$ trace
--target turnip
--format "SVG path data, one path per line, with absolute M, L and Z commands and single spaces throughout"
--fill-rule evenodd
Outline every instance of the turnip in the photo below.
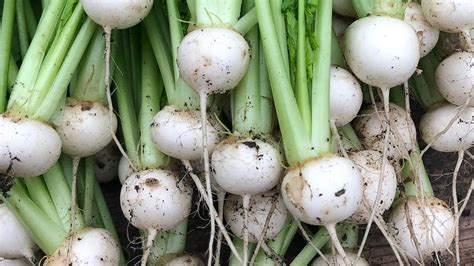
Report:
M 169 156 L 176 158 L 188 160 L 196 160 L 202 158 L 202 149 L 203 149 L 201 124 L 199 119 L 200 115 L 199 111 L 188 109 L 180 109 L 174 106 L 167 105 L 155 115 L 151 124 L 151 138 L 158 149 Z M 220 139 L 219 135 L 221 128 L 216 120 L 211 117 L 206 121 L 208 145 L 208 149 L 212 152 Z
M 388 103 L 389 89 L 405 82 L 410 78 L 415 71 L 420 57 L 420 46 L 417 35 L 414 30 L 408 23 L 396 18 L 384 16 L 371 16 L 359 19 L 349 26 L 344 36 L 344 46 L 343 44 L 344 55 L 350 68 L 358 78 L 366 84 L 380 88 L 383 95 L 384 108 L 388 116 Z
M 421 5 L 415 2 L 411 2 L 406 5 L 405 12 L 404 21 L 412 26 L 416 33 L 419 39 L 420 45 L 421 50 L 420 57 L 422 57 L 429 53 L 435 46 L 438 40 L 439 36 L 439 29 L 435 28 L 427 21 L 423 14 L 422 10 Z
M 386 155 L 386 156 L 393 165 L 401 159 L 406 159 L 411 152 L 416 148 L 413 137 L 416 136 L 416 131 L 414 123 L 405 111 L 400 107 L 394 104 L 390 104 L 390 123 L 391 127 Z M 386 132 L 386 128 L 387 120 L 385 116 L 377 112 L 371 108 L 361 111 L 361 116 L 355 120 L 354 128 L 365 148 L 378 151 L 383 153 L 384 147 L 384 139 Z M 381 107 L 380 103 L 377 107 Z
M 361 87 L 356 78 L 346 70 L 342 68 L 333 66 L 331 69 L 331 83 L 330 107 L 331 119 L 334 120 L 336 126 L 342 126 L 352 121 L 357 115 L 360 109 L 363 100 Z
M 62 140 L 64 152 L 72 156 L 83 157 L 94 155 L 101 150 L 112 141 L 112 135 L 115 131 L 117 127 L 117 121 L 114 115 L 111 121 L 107 108 L 97 102 L 88 102 L 78 101 L 72 98 L 67 100 L 63 115 L 61 122 L 56 128 Z M 109 129 L 113 130 L 112 134 Z
M 0 265 L 3 266 L 30 266 L 31 264 L 32 263 L 28 261 L 23 259 L 10 259 L 0 258 Z
M 172 229 L 181 221 L 189 215 L 191 206 L 192 189 L 187 184 L 180 180 L 176 174 L 168 170 L 153 169 L 137 172 L 128 177 L 122 187 L 120 198 L 122 210 L 126 218 L 136 227 L 148 231 L 147 241 L 142 260 L 142 265 L 146 265 L 146 260 L 149 254 L 151 245 L 152 245 L 158 231 L 164 231 Z
M 467 106 L 474 107 L 474 52 L 470 52 L 458 52 L 451 55 L 442 61 L 437 68 L 435 76 L 436 78 L 436 83 L 441 94 L 450 102 L 456 105 L 463 105 L 468 97 L 470 100 L 467 104 Z
M 375 208 L 376 215 L 381 215 L 390 208 L 395 197 L 397 185 L 397 179 L 395 171 L 386 158 L 383 158 L 381 153 L 376 151 L 367 150 L 351 153 L 350 157 L 358 167 L 362 177 L 364 195 L 362 201 L 362 203 L 354 214 L 348 219 L 351 221 L 359 224 L 368 223 L 372 210 Z
M 314 266 L 321 266 L 332 265 L 339 266 L 346 265 L 344 261 L 343 257 L 337 254 L 327 254 L 325 255 L 326 259 L 331 263 L 329 264 L 321 257 L 320 257 L 313 261 L 311 265 Z M 367 266 L 370 264 L 363 258 L 361 258 L 357 256 L 357 254 L 350 252 L 346 252 L 347 256 L 352 265 L 357 266 Z
M 430 145 L 433 149 L 444 152 L 455 152 L 461 150 L 467 150 L 474 144 L 474 126 L 472 117 L 474 113 L 474 107 L 466 107 L 464 111 L 459 107 L 449 103 L 445 103 L 434 107 L 423 115 L 420 122 L 420 132 L 424 141 Z M 455 116 L 456 120 L 452 121 Z
M 2 140 L 0 147 L 0 172 L 6 172 L 10 165 L 14 174 L 18 176 L 28 177 L 37 176 L 45 172 L 55 164 L 59 157 L 61 152 L 61 140 L 55 130 L 45 123 L 35 120 L 27 118 L 18 118 L 3 113 L 0 117 L 0 137 Z M 31 143 L 37 144 L 32 147 Z
M 0 203 L 0 257 L 8 259 L 15 259 L 24 258 L 31 263 L 35 263 L 36 259 L 34 254 L 37 247 L 29 235 L 27 231 L 20 222 L 15 216 L 8 208 L 5 203 Z
M 357 17 L 357 15 L 352 4 L 352 1 L 350 0 L 333 0 L 333 11 L 338 14 L 340 15 L 352 17 Z
M 127 157 L 122 156 L 120 159 L 118 167 L 118 176 L 121 184 L 124 184 L 127 178 L 132 174 L 134 170 L 131 166 L 129 162 L 126 158 Z
M 472 43 L 469 30 L 474 28 L 474 3 L 469 0 L 448 0 L 444 1 L 430 0 L 422 0 L 421 5 L 424 15 L 430 24 L 438 28 L 443 31 L 453 33 L 462 33 L 470 48 L 472 48 Z
M 119 265 L 120 257 L 120 248 L 117 242 L 111 234 L 104 229 L 96 228 L 85 228 L 76 233 L 68 238 L 61 247 L 44 262 L 44 266 L 77 265 L 102 265 L 106 266 L 113 265 Z
M 446 203 L 434 197 L 425 198 L 424 202 L 417 198 L 413 197 L 409 197 L 394 208 L 388 221 L 389 227 L 389 232 L 401 248 L 410 256 L 423 262 L 423 258 L 430 256 L 433 252 L 437 252 L 447 250 L 454 238 L 454 233 L 455 229 L 454 222 L 455 219 Z
M 279 194 L 273 191 L 269 191 L 261 194 L 256 194 L 250 197 L 249 208 L 249 219 L 248 227 L 249 241 L 254 243 L 258 242 L 260 238 L 267 239 L 272 239 L 278 234 L 285 224 L 287 217 L 287 211 L 283 200 Z M 225 203 L 224 212 L 224 216 L 231 231 L 238 237 L 244 239 L 245 229 L 244 209 L 242 197 L 238 195 L 229 195 Z M 266 230 L 264 231 L 266 222 L 269 215 L 270 215 L 269 222 Z M 276 205 L 274 211 L 270 213 L 274 201 Z

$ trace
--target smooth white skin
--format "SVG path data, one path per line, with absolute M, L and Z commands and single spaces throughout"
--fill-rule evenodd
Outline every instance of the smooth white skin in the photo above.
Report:
M 413 120 L 409 117 L 404 109 L 394 104 L 390 104 L 390 110 L 389 114 L 391 126 L 386 156 L 389 161 L 393 164 L 401 159 L 405 159 L 406 152 L 409 153 L 416 148 L 416 143 L 412 140 L 411 136 L 416 137 L 416 129 Z M 354 128 L 361 142 L 366 149 L 375 150 L 383 153 L 386 124 L 387 122 L 386 117 L 383 112 L 383 107 L 381 104 L 377 104 L 379 112 L 377 114 L 372 107 L 370 107 L 362 111 L 360 116 L 356 119 L 355 118 Z
M 446 58 L 439 64 L 436 70 L 435 76 L 439 91 L 443 96 L 446 99 L 450 102 L 456 105 L 463 105 L 468 97 L 472 94 L 472 96 L 468 106 L 474 107 L 474 52 L 457 52 Z
M 471 0 L 422 0 L 421 4 L 424 15 L 430 24 L 445 32 L 457 33 L 474 28 L 474 2 Z
M 379 151 L 365 150 L 363 151 L 355 152 L 350 154 L 349 157 L 357 166 L 362 176 L 363 188 L 363 198 L 362 203 L 354 214 L 348 219 L 352 222 L 359 224 L 364 224 L 368 223 L 377 195 L 380 178 L 382 180 L 379 198 L 378 202 L 375 205 L 377 215 L 381 215 L 390 208 L 395 197 L 397 185 L 397 179 L 395 169 L 386 158 L 383 158 L 384 162 L 384 171 L 382 175 L 382 155 Z
M 188 33 L 183 39 L 178 49 L 177 56 L 177 61 L 179 72 L 184 81 L 193 89 L 199 93 L 211 94 L 216 93 L 223 93 L 235 88 L 245 74 L 247 70 L 250 58 L 250 50 L 249 46 L 243 37 L 239 33 L 227 28 L 201 28 Z
M 279 181 L 283 174 L 282 159 L 281 155 L 276 145 L 270 141 L 249 137 L 231 137 L 218 144 L 212 154 L 211 163 L 215 180 L 225 191 L 242 196 L 263 193 L 273 188 Z
M 173 228 L 186 217 L 189 215 L 191 208 L 192 188 L 171 171 L 158 169 L 151 169 L 133 173 L 125 182 L 122 187 L 120 197 L 122 211 L 127 219 L 134 226 L 143 230 L 149 230 L 153 229 L 160 230 L 169 230 Z
M 446 203 L 439 199 L 435 198 L 425 198 L 423 207 L 421 204 L 421 200 L 414 197 L 408 197 L 408 199 L 395 207 L 392 211 L 387 223 L 389 232 L 400 247 L 412 256 L 419 259 L 420 257 L 414 244 L 416 239 L 423 257 L 429 257 L 432 252 L 447 250 L 454 238 L 455 229 L 454 224 L 454 216 Z M 411 227 L 416 236 L 412 236 L 409 227 L 408 218 L 411 222 Z
M 419 127 L 422 139 L 427 143 L 432 143 L 431 148 L 441 152 L 454 152 L 462 150 L 466 150 L 472 146 L 474 142 L 474 107 L 467 107 L 461 115 L 444 134 L 442 134 L 439 138 L 435 139 L 436 135 L 443 131 L 452 119 L 457 113 L 460 107 L 448 103 L 444 103 L 426 112 L 421 118 Z
M 16 176 L 27 177 L 31 177 L 38 176 L 43 174 L 56 163 L 61 153 L 61 140 L 58 134 L 53 128 L 46 124 L 32 119 L 24 118 L 19 119 L 3 114 L 0 117 L 0 173 L 5 173 Z M 10 165 L 12 166 L 11 172 L 7 173 Z
M 0 258 L 0 266 L 31 266 L 32 264 L 26 260 L 22 259 L 10 259 Z
M 108 266 L 119 265 L 120 257 L 119 245 L 116 239 L 107 230 L 100 228 L 85 228 L 75 234 L 70 238 L 63 242 L 62 246 L 45 261 L 45 266 L 84 265 L 99 265 Z M 72 243 L 67 240 L 72 239 Z
M 200 258 L 194 256 L 188 255 L 184 255 L 180 256 L 171 260 L 164 265 L 167 266 L 185 266 L 183 265 L 190 266 L 204 266 L 204 264 L 201 260 Z
M 120 154 L 117 149 L 114 142 L 110 142 L 104 149 L 95 154 L 96 165 L 95 163 L 95 175 L 99 183 L 106 183 L 111 181 L 117 177 L 118 170 L 120 158 L 121 158 Z
M 335 122 L 336 126 L 342 126 L 352 121 L 357 115 L 361 107 L 363 99 L 362 91 L 358 80 L 349 72 L 343 68 L 332 66 L 330 72 L 330 113 L 331 117 Z
M 139 23 L 147 16 L 151 9 L 153 4 L 153 0 L 114 0 L 112 1 L 80 0 L 87 15 L 96 23 L 104 27 L 109 27 L 112 29 L 123 29 L 131 27 Z
M 134 171 L 129 162 L 123 155 L 120 159 L 118 167 L 118 176 L 121 184 L 124 184 L 126 180 L 133 172 Z
M 61 138 L 63 145 L 63 151 L 67 154 L 72 156 L 85 157 L 93 155 L 100 151 L 112 141 L 112 135 L 111 128 L 115 132 L 117 128 L 117 120 L 114 114 L 111 121 L 109 109 L 97 102 L 80 102 L 70 98 L 64 108 L 63 116 L 60 123 L 55 127 Z
M 338 254 L 325 254 L 326 259 L 331 263 L 331 266 L 346 266 L 346 264 L 345 264 L 342 256 Z M 357 254 L 350 252 L 346 252 L 346 254 L 348 258 L 351 262 L 353 262 L 352 266 L 369 266 L 369 263 L 363 258 L 357 258 Z M 321 257 L 319 257 L 313 261 L 312 266 L 329 266 L 325 260 Z
M 249 242 L 257 243 L 264 233 L 263 238 L 266 239 L 273 239 L 281 230 L 285 225 L 287 218 L 287 210 L 283 201 L 283 198 L 274 191 L 269 191 L 261 194 L 253 195 L 250 199 L 249 211 L 248 215 L 249 219 L 248 227 L 249 237 Z M 241 196 L 237 195 L 229 195 L 224 206 L 224 215 L 226 222 L 233 234 L 242 239 L 244 238 L 244 215 L 243 200 Z M 267 230 L 263 232 L 264 226 L 274 201 L 276 201 L 276 206 L 268 224 Z
M 353 7 L 352 2 L 351 0 L 333 0 L 333 12 L 335 12 L 337 14 L 344 16 L 355 17 L 353 18 L 357 17 L 357 14 Z
M 37 248 L 33 240 L 30 238 L 28 233 L 19 220 L 15 216 L 8 208 L 6 204 L 0 203 L 0 257 L 11 259 L 25 258 L 30 261 L 35 261 L 34 253 Z
M 160 151 L 167 155 L 178 159 L 195 160 L 202 158 L 203 147 L 202 142 L 202 134 L 200 114 L 198 110 L 189 110 L 179 109 L 174 106 L 166 106 L 157 113 L 153 119 L 151 126 L 151 137 L 153 142 Z M 220 127 L 215 119 L 209 118 L 206 125 L 207 129 L 208 149 L 210 154 L 220 140 L 219 134 Z
M 344 36 L 343 52 L 347 62 L 351 69 L 358 78 L 369 85 L 387 89 L 403 83 L 409 79 L 416 70 L 420 55 L 420 49 L 417 35 L 412 27 L 403 21 L 395 18 L 382 16 L 371 16 L 359 19 L 349 26 Z
M 418 36 L 421 50 L 421 54 L 420 57 L 422 57 L 429 53 L 435 46 L 439 38 L 440 33 L 438 28 L 433 27 L 426 19 L 422 11 L 421 5 L 415 2 L 411 2 L 406 5 L 405 12 L 404 21 L 412 26 Z
M 363 197 L 362 178 L 356 166 L 351 160 L 341 157 L 333 155 L 329 155 L 308 161 L 301 165 L 296 166 L 289 170 L 283 180 L 281 188 L 282 194 L 285 204 L 294 217 L 303 222 L 314 225 L 333 225 L 348 218 L 356 211 L 360 204 Z

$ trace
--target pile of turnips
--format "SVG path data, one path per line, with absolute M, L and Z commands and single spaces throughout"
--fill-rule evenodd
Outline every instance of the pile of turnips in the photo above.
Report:
M 374 263 L 365 248 L 374 224 L 393 250 L 393 260 L 401 264 L 441 263 L 444 258 L 460 265 L 466 262 L 459 244 L 459 220 L 469 201 L 474 185 L 473 180 L 462 199 L 456 188 L 461 164 L 474 145 L 474 3 L 470 0 L 380 0 L 296 0 L 94 1 L 60 0 L 38 1 L 2 1 L 0 32 L 0 232 L 0 265 L 125 265 L 129 263 L 144 265 L 365 265 Z M 452 175 L 452 200 L 436 198 L 422 159 L 429 148 L 442 152 L 458 152 L 458 161 Z M 208 243 L 197 258 L 186 247 L 196 214 L 209 221 Z M 113 204 L 140 234 L 118 235 L 107 204 Z M 119 177 L 121 185 L 120 202 L 106 201 L 101 189 Z M 414 101 L 423 109 L 419 123 L 412 119 L 410 104 Z M 286 253 L 296 241 L 305 241 L 306 247 L 292 255 Z M 138 247 L 139 256 L 128 256 L 128 246 Z

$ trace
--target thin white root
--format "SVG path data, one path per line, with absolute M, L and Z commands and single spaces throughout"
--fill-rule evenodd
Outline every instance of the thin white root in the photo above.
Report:
M 225 191 L 221 191 L 217 193 L 218 209 L 218 215 L 220 220 L 223 221 L 224 203 L 226 193 Z M 221 249 L 222 243 L 222 233 L 220 229 L 217 233 L 216 253 L 215 258 L 216 256 L 216 259 L 214 263 L 215 266 L 219 266 L 220 264 Z
M 341 140 L 341 138 L 336 125 L 334 119 L 330 119 L 330 125 L 332 133 L 332 135 L 335 139 L 337 144 L 339 147 L 340 151 L 342 154 L 344 158 L 348 158 L 348 155 Z
M 149 228 L 148 233 L 146 244 L 144 248 L 143 255 L 141 261 L 141 266 L 146 266 L 147 264 L 147 260 L 149 256 L 151 251 L 151 246 L 152 248 L 153 244 L 158 232 L 158 230 L 154 229 L 150 229 Z
M 229 246 L 230 249 L 235 258 L 236 258 L 242 265 L 243 261 L 233 243 L 222 221 L 218 216 L 217 212 L 214 207 L 212 203 L 207 207 L 209 208 L 210 216 L 214 218 L 218 226 L 222 233 L 224 238 Z M 192 179 L 196 186 L 200 194 L 204 196 L 208 196 L 207 195 L 206 191 L 201 182 L 199 178 L 196 174 L 194 174 L 192 167 L 189 161 L 190 160 L 181 160 L 181 161 L 185 167 L 189 175 Z M 206 201 L 207 205 L 208 201 Z
M 262 244 L 262 248 L 264 251 L 267 257 L 271 258 L 276 264 L 277 265 L 285 265 L 283 259 L 277 254 L 275 252 L 272 248 L 267 245 L 265 241 L 263 241 Z M 251 264 L 249 265 L 253 265 L 255 264 Z
M 389 244 L 399 264 L 403 266 L 405 264 L 400 256 L 399 250 L 401 250 L 401 248 L 396 244 L 388 233 L 386 229 L 385 224 L 383 220 L 383 218 L 378 215 L 374 218 L 374 222 L 377 226 Z
M 111 35 L 111 31 L 112 29 L 108 26 L 104 26 L 103 29 L 104 29 L 105 49 L 104 53 L 105 67 L 105 74 L 104 78 L 106 93 L 107 102 L 109 111 L 109 118 L 111 122 L 114 118 L 114 112 L 112 102 L 112 98 L 110 88 L 110 67 Z M 120 152 L 129 163 L 134 172 L 138 171 L 136 167 L 127 154 L 124 149 L 122 145 L 118 139 L 113 128 L 112 122 L 110 123 L 110 131 L 112 138 Z
M 244 216 L 244 238 L 243 257 L 244 261 L 243 265 L 246 266 L 248 262 L 248 251 L 249 237 L 248 222 L 248 218 L 250 203 L 250 195 L 246 195 L 242 196 L 243 200 Z
M 77 176 L 78 168 L 81 157 L 76 156 L 72 158 L 72 173 L 71 192 L 71 196 L 70 217 L 70 226 L 69 230 L 71 234 L 75 233 L 76 218 L 77 200 Z
M 336 231 L 335 224 L 328 224 L 330 225 L 325 225 L 326 228 L 333 244 L 338 253 L 343 259 L 345 264 L 348 265 L 352 265 L 338 238 L 337 235 Z
M 464 157 L 464 150 L 460 150 L 459 152 L 458 150 L 458 157 L 456 165 L 453 173 L 452 184 L 452 191 L 453 203 L 455 222 L 454 227 L 455 233 L 455 255 L 456 265 L 460 265 L 460 260 L 459 239 L 459 205 L 457 195 L 457 178 L 459 171 L 461 165 Z
M 357 259 L 359 259 L 365 246 L 366 241 L 367 241 L 371 226 L 376 214 L 378 202 L 380 201 L 382 187 L 386 165 L 386 160 L 385 160 L 388 148 L 388 142 L 390 134 L 391 126 L 390 128 L 389 109 L 389 91 L 386 89 L 382 89 L 383 98 L 384 102 L 385 115 L 388 122 L 386 125 L 385 132 L 383 149 L 382 158 L 381 156 L 382 163 L 377 190 L 376 198 L 374 201 L 370 215 L 364 235 L 357 253 Z
M 203 150 L 204 168 L 205 184 L 206 182 L 207 202 L 208 206 L 212 206 L 213 204 L 212 192 L 210 178 L 209 152 L 208 151 L 207 128 L 207 122 L 206 124 L 207 114 L 206 110 L 207 106 L 207 94 L 202 92 L 199 94 L 200 98 L 200 104 L 201 122 L 202 136 Z M 215 235 L 215 217 L 211 213 L 210 218 L 210 223 L 211 229 L 208 248 L 208 266 L 212 266 L 213 254 L 213 246 Z
M 250 261 L 250 265 L 254 265 L 254 263 L 257 257 L 261 246 L 265 243 L 264 240 L 265 233 L 267 230 L 271 220 L 271 218 L 276 208 L 276 200 L 272 200 L 272 204 L 269 212 L 266 218 L 264 226 L 262 232 L 258 241 L 255 249 L 253 253 L 252 257 Z
M 318 254 L 328 265 L 332 265 L 331 264 L 329 261 L 321 251 L 320 249 L 313 244 L 311 239 L 308 234 L 307 234 L 300 221 L 294 218 L 292 219 L 296 222 L 303 237 L 307 242 Z M 335 229 L 334 230 L 335 232 Z M 337 240 L 337 237 L 336 238 Z

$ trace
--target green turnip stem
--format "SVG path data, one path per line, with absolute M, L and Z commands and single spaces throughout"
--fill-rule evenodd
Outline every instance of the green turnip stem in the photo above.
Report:
M 2 198 L 23 224 L 32 235 L 33 239 L 44 252 L 49 255 L 53 253 L 62 243 L 66 239 L 67 235 L 66 231 L 58 224 L 49 218 L 47 214 L 43 211 L 29 198 L 27 194 L 23 193 L 21 189 L 18 188 L 16 183 L 11 189 L 7 198 Z
M 262 116 L 260 108 L 261 100 L 259 86 L 259 62 L 259 57 L 258 48 L 259 44 L 258 39 L 258 28 L 255 28 L 246 35 L 246 38 L 252 48 L 252 56 L 250 60 L 249 67 L 247 72 L 237 87 L 231 91 L 231 96 L 232 120 L 233 130 L 242 133 L 246 132 L 247 133 L 251 132 L 256 133 L 270 133 L 268 132 L 261 132 L 260 123 Z
M 244 241 L 241 239 L 237 237 L 233 237 L 233 242 L 238 253 L 240 254 L 244 254 Z M 236 259 L 235 256 L 232 255 L 229 260 L 228 264 L 229 266 L 233 266 L 244 265 Z M 253 243 L 249 243 L 246 253 L 248 254 L 252 254 L 255 247 L 255 244 Z M 262 265 L 257 263 L 254 265 Z M 244 257 L 243 260 L 247 261 Z
M 346 69 L 348 68 L 346 63 L 337 38 L 336 34 L 333 29 L 332 31 L 331 44 L 332 44 L 331 48 L 331 65 L 336 66 L 338 66 Z
M 329 121 L 330 117 L 329 109 L 330 87 L 331 44 L 332 26 L 332 1 L 321 1 L 318 7 L 316 23 L 316 31 L 315 36 L 318 47 L 315 52 L 316 61 L 313 67 L 312 102 L 311 140 L 319 154 L 331 152 L 331 133 Z
M 165 255 L 167 254 L 166 249 L 167 248 L 168 232 L 164 231 L 160 231 L 157 235 L 154 240 L 153 244 L 150 250 L 150 255 L 148 259 L 148 263 L 152 265 L 155 265 L 159 263 L 161 258 Z M 140 233 L 143 239 L 146 237 L 146 231 L 141 230 Z
M 389 16 L 401 19 L 403 19 L 404 13 L 404 9 L 402 0 L 372 0 L 372 8 L 373 6 L 372 14 L 377 15 L 382 15 Z
M 352 0 L 352 3 L 354 8 L 356 12 L 358 17 L 361 18 L 371 15 L 373 13 L 373 9 L 372 0 Z
M 306 126 L 306 130 L 309 135 L 311 131 L 310 127 L 311 123 L 311 111 L 307 77 L 306 68 L 306 27 L 305 12 L 305 0 L 298 0 L 298 9 L 297 36 L 296 67 L 296 85 L 295 94 L 298 105 L 302 118 L 303 122 Z
M 338 128 L 339 133 L 346 139 L 348 140 L 351 146 L 357 150 L 361 150 L 364 148 L 363 147 L 358 137 L 353 128 L 350 124 L 347 124 L 343 126 Z
M 7 85 L 8 87 L 7 89 L 10 93 L 13 86 L 14 84 L 17 76 L 18 74 L 18 67 L 15 62 L 13 56 L 10 56 L 9 62 L 8 73 L 8 78 Z
M 105 84 L 102 82 L 105 74 L 103 57 L 104 51 L 104 43 L 102 34 L 102 30 L 98 29 L 97 28 L 87 49 L 84 54 L 82 59 L 70 83 L 69 96 L 77 100 L 82 101 L 99 102 L 106 105 L 106 97 Z
M 84 198 L 83 203 L 83 213 L 85 224 L 85 226 L 93 226 L 93 203 L 95 179 L 95 174 L 94 170 L 95 164 L 95 156 L 89 156 L 91 157 L 84 158 L 85 164 Z
M 262 130 L 262 132 L 271 132 L 274 126 L 275 117 L 274 114 L 274 110 L 273 97 L 270 84 L 268 73 L 267 65 L 265 62 L 265 58 L 262 43 L 260 40 L 259 45 L 259 74 L 260 104 L 261 116 L 260 127 Z
M 70 223 L 69 218 L 69 209 L 71 205 L 70 185 L 67 182 L 63 173 L 63 171 L 59 163 L 57 163 L 49 170 L 43 176 L 44 180 L 56 210 L 61 221 L 60 223 L 66 231 L 69 230 Z
M 37 25 L 38 27 L 38 22 L 35 14 L 34 13 L 33 8 L 30 1 L 23 1 L 25 10 L 26 24 L 29 36 L 29 39 L 32 39 L 36 31 Z
M 326 229 L 322 227 L 318 231 L 313 237 L 311 241 L 313 243 L 311 244 L 307 244 L 299 253 L 291 263 L 290 266 L 297 265 L 308 265 L 311 261 L 317 254 L 317 252 L 314 247 L 316 247 L 319 249 L 323 248 L 324 246 L 330 239 L 329 235 Z
M 256 9 L 253 7 L 248 11 L 233 25 L 233 29 L 240 33 L 244 35 L 254 28 L 257 24 L 257 16 Z
M 8 110 L 12 113 L 23 116 L 28 114 L 28 104 L 33 98 L 32 92 L 37 78 L 41 69 L 42 63 L 50 41 L 54 37 L 53 34 L 59 19 L 66 2 L 61 0 L 50 0 L 50 1 L 47 7 L 44 11 L 36 32 L 25 56 L 18 74 L 16 82 L 8 102 Z
M 117 107 L 121 126 L 122 134 L 127 152 L 127 155 L 133 165 L 140 165 L 138 147 L 140 135 L 139 131 L 138 118 L 134 104 L 133 98 L 132 85 L 130 82 L 130 71 L 126 71 L 128 68 L 126 64 L 124 53 L 117 53 L 115 59 L 118 69 L 123 69 L 124 71 L 115 71 L 114 80 L 116 85 L 116 89 L 115 93 L 117 102 Z M 123 50 L 123 41 L 118 42 L 118 50 Z
M 24 182 L 27 188 L 29 194 L 32 200 L 57 224 L 61 224 L 61 222 L 55 207 L 45 184 L 41 176 L 36 176 L 38 177 L 33 177 L 24 179 Z
M 419 68 L 423 71 L 421 75 L 413 75 L 410 81 L 410 87 L 415 98 L 420 105 L 426 110 L 435 104 L 445 101 L 444 97 L 439 93 L 435 78 L 435 73 L 437 67 L 441 61 L 436 56 L 433 51 L 425 56 L 421 58 L 419 64 Z
M 172 59 L 170 55 L 172 54 L 165 40 L 164 33 L 160 31 L 160 28 L 158 23 L 158 19 L 154 12 L 150 12 L 150 14 L 144 19 L 143 24 L 145 28 L 154 53 L 156 59 L 158 64 L 168 100 L 169 104 L 175 104 L 174 102 L 175 83 L 173 70 L 174 66 Z
M 390 89 L 390 102 L 395 104 L 403 108 L 404 109 L 406 108 L 405 99 L 404 101 L 405 95 L 404 89 L 400 86 L 397 86 Z
M 26 54 L 29 44 L 29 40 L 30 40 L 27 28 L 26 21 L 25 12 L 25 8 L 24 3 L 29 1 L 14 1 L 12 2 L 17 2 L 16 11 L 16 19 L 18 36 L 20 47 L 20 53 L 23 58 Z
M 173 254 L 171 253 L 178 254 L 184 252 L 186 243 L 187 230 L 188 226 L 188 219 L 185 219 L 177 225 L 177 227 L 172 230 L 168 231 L 168 238 L 166 246 L 166 254 Z
M 50 120 L 59 108 L 62 99 L 66 93 L 70 80 L 78 65 L 96 29 L 97 25 L 89 19 L 86 19 L 78 33 L 61 66 L 54 81 L 48 89 L 48 92 L 41 104 L 36 110 L 34 117 L 40 120 L 45 121 Z M 19 75 L 21 75 L 22 68 L 21 67 Z M 22 67 L 25 63 L 23 61 Z M 31 48 L 27 51 L 29 52 Z
M 228 25 L 234 25 L 238 20 L 240 13 L 242 2 L 241 0 L 227 1 L 229 0 L 195 0 L 196 14 L 196 21 L 198 25 L 207 25 L 205 26 L 213 25 L 217 26 Z
M 265 58 L 272 61 L 272 64 L 267 66 L 273 96 L 281 131 L 285 149 L 285 153 L 287 160 L 290 165 L 299 161 L 303 161 L 316 155 L 315 151 L 311 148 L 309 137 L 306 133 L 305 128 L 293 91 L 287 70 L 286 70 L 279 43 L 277 37 L 276 31 L 270 10 L 270 5 L 268 0 L 256 0 L 255 3 L 259 22 L 259 26 Z
M 347 250 L 353 250 L 357 247 L 358 243 L 358 229 L 356 224 L 342 223 L 341 223 L 336 226 L 336 230 L 338 234 L 338 237 L 341 241 L 341 245 Z
M 281 12 L 282 8 L 282 0 L 271 0 L 269 3 L 270 7 L 271 17 L 273 21 L 273 24 L 275 28 L 279 47 L 284 64 L 283 65 L 286 71 L 286 74 L 290 77 L 289 61 L 289 57 L 287 49 L 287 42 L 285 24 L 284 16 Z
M 3 6 L 2 21 L 0 35 L 0 113 L 3 113 L 5 110 L 7 102 L 6 94 L 7 94 L 9 71 L 12 43 L 13 33 L 13 29 L 15 13 L 15 1 L 5 1 Z
M 410 178 L 412 179 L 405 182 L 405 195 L 418 196 L 424 195 L 430 197 L 435 196 L 430 182 L 429 176 L 423 163 L 421 160 L 419 147 L 410 154 L 410 158 L 406 160 L 405 168 L 404 166 L 403 171 L 403 176 L 406 178 Z M 417 178 L 419 182 L 413 182 L 413 178 Z
M 176 62 L 177 58 L 177 50 L 180 43 L 183 38 L 183 30 L 182 25 L 180 21 L 179 10 L 178 11 L 177 1 L 173 0 L 167 0 L 166 3 L 167 11 L 168 15 L 170 39 L 171 43 L 172 62 Z M 173 64 L 174 68 L 174 79 L 176 82 L 179 78 L 178 68 L 176 63 Z
M 141 87 L 141 105 L 139 117 L 140 131 L 140 144 L 141 148 L 140 159 L 140 167 L 149 168 L 156 168 L 165 165 L 167 157 L 156 148 L 151 139 L 150 126 L 154 116 L 160 109 L 160 101 L 163 90 L 163 84 L 161 78 L 155 73 L 159 73 L 158 65 L 153 58 L 153 52 L 143 29 L 142 35 L 142 40 Z

